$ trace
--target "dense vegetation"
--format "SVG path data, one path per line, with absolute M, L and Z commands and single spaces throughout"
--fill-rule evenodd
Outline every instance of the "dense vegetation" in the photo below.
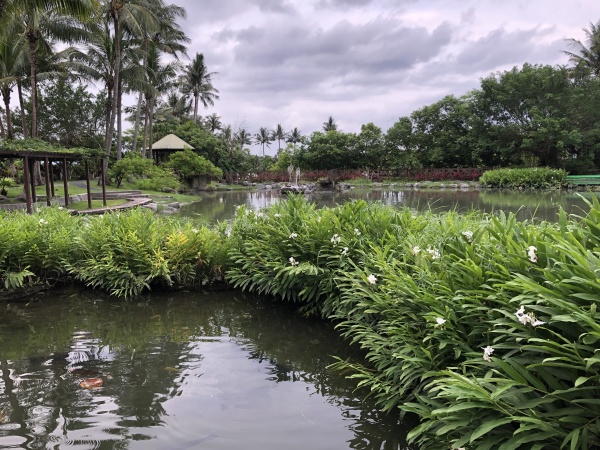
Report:
M 597 341 L 600 333 L 596 312 L 600 296 L 600 286 L 596 276 L 600 243 L 600 203 L 594 200 L 590 213 L 582 218 L 561 215 L 558 224 L 518 222 L 513 215 L 421 214 L 358 201 L 333 208 L 317 209 L 298 197 L 256 213 L 241 207 L 231 226 L 197 227 L 187 220 L 159 217 L 141 210 L 95 217 L 72 217 L 58 208 L 46 208 L 35 214 L 8 213 L 0 216 L 0 277 L 5 287 L 15 287 L 35 277 L 78 280 L 121 297 L 133 296 L 150 287 L 198 286 L 221 281 L 296 304 L 300 313 L 334 320 L 339 331 L 366 351 L 367 365 L 341 360 L 334 366 L 346 370 L 385 410 L 419 414 L 422 424 L 409 435 L 421 449 L 474 448 L 560 448 L 587 449 L 600 445 Z
M 494 188 L 539 188 L 543 189 L 556 188 L 560 188 L 566 184 L 566 172 L 560 169 L 540 168 L 524 168 L 522 169 L 502 169 L 490 170 L 483 173 L 479 180 L 483 186 Z
M 291 164 L 302 169 L 347 169 L 546 166 L 576 174 L 591 173 L 600 169 L 599 141 L 600 131 L 600 70 L 598 52 L 600 26 L 593 24 L 586 32 L 588 42 L 569 40 L 571 68 L 528 64 L 482 78 L 479 88 L 459 97 L 449 95 L 402 118 L 385 131 L 373 123 L 364 124 L 359 133 L 343 132 L 331 115 L 320 130 L 303 135 L 297 127 L 286 131 L 282 125 L 262 127 L 253 134 L 247 129 L 224 124 L 217 113 L 201 116 L 198 108 L 214 106 L 220 95 L 213 83 L 215 72 L 211 72 L 202 53 L 197 53 L 186 66 L 176 59 L 185 52 L 189 40 L 177 22 L 186 15 L 184 8 L 158 0 L 106 1 L 0 0 L 0 93 L 5 107 L 0 108 L 0 134 L 3 139 L 39 138 L 64 147 L 87 147 L 99 149 L 116 161 L 128 150 L 151 158 L 153 142 L 171 132 L 188 142 L 201 155 L 222 171 L 244 172 L 271 169 L 285 170 Z M 122 105 L 125 91 L 138 96 L 134 106 Z M 277 157 L 265 156 L 265 148 L 277 142 Z M 87 87 L 92 81 L 102 88 L 98 95 L 92 95 Z M 127 132 L 121 128 L 123 113 L 133 125 Z M 250 144 L 260 145 L 262 156 L 250 155 Z M 11 108 L 12 95 L 18 95 L 18 107 Z

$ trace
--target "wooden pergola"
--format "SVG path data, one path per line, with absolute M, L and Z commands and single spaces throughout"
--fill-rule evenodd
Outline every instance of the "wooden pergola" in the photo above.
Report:
M 51 207 L 51 201 L 55 196 L 53 169 L 54 163 L 57 162 L 61 164 L 62 176 L 64 185 L 65 207 L 69 204 L 67 161 L 83 161 L 86 175 L 88 207 L 92 208 L 89 162 L 92 159 L 101 161 L 101 180 L 103 205 L 106 206 L 106 190 L 104 168 L 104 156 L 88 155 L 81 152 L 30 150 L 16 150 L 4 149 L 0 147 L 0 159 L 23 159 L 24 183 L 24 190 L 27 208 L 27 213 L 31 214 L 33 211 L 33 205 L 37 200 L 35 181 L 35 177 L 33 176 L 34 164 L 37 161 L 44 164 L 46 195 L 46 204 Z

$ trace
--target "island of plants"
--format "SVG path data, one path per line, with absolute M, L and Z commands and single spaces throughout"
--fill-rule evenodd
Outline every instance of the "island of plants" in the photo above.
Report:
M 557 224 L 520 222 L 512 215 L 415 213 L 357 200 L 334 208 L 317 209 L 302 198 L 293 197 L 257 213 L 241 207 L 234 221 L 207 227 L 182 218 L 162 217 L 141 209 L 95 217 L 73 216 L 57 208 L 44 208 L 32 215 L 15 212 L 0 214 L 0 281 L 6 290 L 37 282 L 81 282 L 123 299 L 132 298 L 147 289 L 229 285 L 296 304 L 299 313 L 332 321 L 343 336 L 365 350 L 366 364 L 339 360 L 332 367 L 347 371 L 365 393 L 375 398 L 383 410 L 399 414 L 418 414 L 421 423 L 408 436 L 420 449 L 559 448 L 587 449 L 599 446 L 600 323 L 596 315 L 600 296 L 598 249 L 600 245 L 600 203 L 594 200 L 586 217 L 569 217 L 562 213 Z

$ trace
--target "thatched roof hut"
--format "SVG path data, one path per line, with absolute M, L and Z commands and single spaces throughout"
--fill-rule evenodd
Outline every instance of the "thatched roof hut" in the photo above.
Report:
M 157 163 L 166 159 L 168 155 L 174 152 L 181 151 L 187 147 L 193 150 L 193 146 L 189 144 L 177 136 L 173 134 L 169 134 L 152 144 L 152 148 L 153 156 Z

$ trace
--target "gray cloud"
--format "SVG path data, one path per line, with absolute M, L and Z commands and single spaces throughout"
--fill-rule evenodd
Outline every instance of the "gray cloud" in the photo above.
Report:
M 244 123 L 254 134 L 259 127 L 282 123 L 285 128 L 298 127 L 307 134 L 319 128 L 331 113 L 345 131 L 359 131 L 361 124 L 373 122 L 386 130 L 399 117 L 451 94 L 459 96 L 478 86 L 481 77 L 528 62 L 535 64 L 565 64 L 568 60 L 562 53 L 565 37 L 584 38 L 581 29 L 600 16 L 600 4 L 595 0 L 578 0 L 572 4 L 563 0 L 498 1 L 493 3 L 470 0 L 451 2 L 444 0 L 175 0 L 188 10 L 188 19 L 182 25 L 193 41 L 187 54 L 204 53 L 210 70 L 219 72 L 214 84 L 221 92 L 221 101 L 204 113 L 218 112 L 225 123 Z

